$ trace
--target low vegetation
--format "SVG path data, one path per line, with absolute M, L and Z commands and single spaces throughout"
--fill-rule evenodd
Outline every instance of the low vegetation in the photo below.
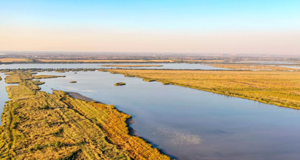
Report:
M 20 83 L 23 81 L 21 80 L 28 80 L 32 79 L 32 75 L 30 73 L 26 72 L 17 71 L 15 72 L 10 72 L 6 73 L 6 74 L 10 75 L 6 77 L 5 80 L 5 81 L 7 84 Z
M 154 82 L 155 80 L 156 79 L 143 78 L 143 81 L 148 82 Z
M 45 79 L 54 78 L 65 77 L 67 76 L 63 76 L 51 75 L 33 75 L 33 78 L 36 79 Z
M 243 70 L 260 71 L 288 71 L 299 72 L 300 70 L 300 69 L 295 69 L 281 66 L 271 65 L 253 64 L 210 64 L 210 65 L 215 67 L 231 69 L 238 70 Z
M 103 67 L 163 67 L 163 65 L 100 65 Z
M 21 62 L 32 62 L 32 60 L 31 59 L 23 58 L 0 58 L 0 62 L 5 63 Z
M 126 122 L 131 116 L 118 111 L 113 105 L 108 105 L 100 103 L 86 101 L 72 98 L 62 91 L 55 91 L 51 94 L 40 91 L 38 85 L 43 82 L 37 81 L 33 81 L 23 76 L 21 72 L 17 72 L 7 77 L 18 76 L 21 81 L 17 86 L 8 86 L 7 89 L 9 96 L 12 100 L 8 101 L 4 109 L 2 116 L 2 120 L 3 124 L 0 128 L 0 159 L 63 159 L 67 160 L 84 159 L 115 159 L 126 160 L 133 159 L 144 160 L 148 159 L 169 160 L 170 158 L 163 154 L 139 137 L 129 135 L 128 127 Z
M 124 82 L 119 82 L 114 84 L 116 86 L 122 86 L 127 84 Z
M 172 70 L 118 70 L 114 69 L 109 71 L 116 73 L 154 80 L 161 82 L 164 84 L 170 84 L 193 88 L 225 95 L 239 97 L 275 105 L 297 109 L 300 109 L 300 72 L 264 71 L 206 71 Z

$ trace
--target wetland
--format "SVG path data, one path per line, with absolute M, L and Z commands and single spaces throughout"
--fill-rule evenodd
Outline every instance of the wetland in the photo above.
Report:
M 268 84 L 279 87 L 283 80 L 288 84 L 296 86 L 283 89 L 279 88 L 274 92 L 289 95 L 288 93 L 298 94 L 297 84 L 298 80 L 296 72 L 273 71 L 269 72 L 257 72 L 243 71 L 226 71 L 231 78 L 223 77 L 223 71 L 153 70 L 126 70 L 107 70 L 111 72 L 100 72 L 96 70 L 89 70 L 85 71 L 75 70 L 56 72 L 44 70 L 33 74 L 20 74 L 16 77 L 13 72 L 7 75 L 0 73 L 1 77 L 6 80 L 0 81 L 1 95 L 7 95 L 5 87 L 12 85 L 8 90 L 10 101 L 7 96 L 1 96 L 1 103 L 14 107 L 15 100 L 20 99 L 23 104 L 27 103 L 25 97 L 34 102 L 31 98 L 37 93 L 38 97 L 63 98 L 53 105 L 46 100 L 44 102 L 51 105 L 41 106 L 32 112 L 33 120 L 41 118 L 35 113 L 50 113 L 50 110 L 65 109 L 70 107 L 58 107 L 61 101 L 68 105 L 72 105 L 76 110 L 82 107 L 92 108 L 101 104 L 105 108 L 114 104 L 116 111 L 133 118 L 130 123 L 125 123 L 126 119 L 119 122 L 130 126 L 132 130 L 129 136 L 135 136 L 142 137 L 143 143 L 148 142 L 160 150 L 159 155 L 166 155 L 172 158 L 189 160 L 198 159 L 273 159 L 296 159 L 300 156 L 297 149 L 300 143 L 299 111 L 294 109 L 285 108 L 240 98 L 213 93 L 204 91 L 200 88 L 192 89 L 194 84 L 203 85 L 207 87 L 211 86 L 220 90 L 225 88 L 213 86 L 212 84 L 221 84 L 216 80 L 221 79 L 225 86 L 232 86 L 232 84 L 243 84 L 242 88 L 250 82 L 241 79 L 240 75 L 244 77 L 252 77 L 253 86 L 260 84 L 258 80 L 264 75 L 263 81 L 272 77 Z M 23 126 L 21 135 L 18 129 L 15 136 L 17 141 L 29 145 L 29 156 L 41 156 L 41 152 L 47 151 L 47 155 L 58 148 L 62 148 L 63 155 L 86 156 L 84 147 L 71 143 L 70 139 L 63 141 L 54 138 L 39 145 L 31 144 L 24 131 L 28 131 Z M 24 108 L 8 107 L 13 110 L 5 110 L 3 114 L 5 119 L 8 113 L 20 113 L 17 111 L 33 109 L 25 106 Z M 93 111 L 91 115 L 83 110 L 82 114 L 93 123 L 99 123 L 93 117 L 101 111 Z M 20 150 L 21 146 L 11 143 L 15 151 L 22 156 L 26 155 L 27 150 Z M 121 148 L 111 155 L 126 157 L 126 153 L 132 159 L 132 155 L 128 154 Z M 25 120 L 21 119 L 13 123 L 18 125 L 8 128 L 20 129 Z M 184 82 L 183 76 L 189 80 L 189 86 L 179 85 L 179 82 Z M 114 87 L 115 82 L 126 82 L 124 87 Z M 30 131 L 30 136 L 41 134 L 39 129 L 33 128 L 38 132 Z M 108 144 L 104 141 L 100 144 L 115 145 L 120 145 L 118 140 Z M 51 120 L 47 121 L 39 125 L 52 124 Z M 92 128 L 76 128 L 75 130 L 89 130 Z M 78 81 L 76 85 L 69 83 L 74 80 Z M 22 90 L 22 94 L 15 94 L 17 90 Z M 74 100 L 80 106 L 76 109 Z M 190 76 L 189 72 L 193 72 L 194 77 Z M 13 84 L 6 84 L 10 79 Z M 261 82 L 261 86 L 268 85 Z M 60 127 L 54 126 L 54 130 Z M 65 128 L 67 132 L 71 128 Z M 71 136 L 76 138 L 77 134 Z M 92 144 L 88 145 L 99 145 L 96 143 Z M 108 136 L 105 130 L 104 135 Z M 42 77 L 45 79 L 37 79 Z

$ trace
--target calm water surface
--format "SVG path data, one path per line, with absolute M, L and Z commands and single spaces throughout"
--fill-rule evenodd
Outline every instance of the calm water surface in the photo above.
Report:
M 5 104 L 5 102 L 9 100 L 8 97 L 6 90 L 7 83 L 6 85 L 5 80 L 6 75 L 5 74 L 0 72 L 0 77 L 1 75 L 2 79 L 0 82 L 0 113 L 4 112 L 3 111 L 3 108 Z M 2 121 L 0 121 L 0 126 L 2 123 Z
M 179 159 L 186 160 L 195 160 L 199 159 L 204 160 L 216 159 L 235 160 L 283 160 L 281 159 L 290 160 L 300 159 L 300 111 L 260 103 L 243 99 L 230 97 L 197 90 L 177 86 L 169 85 L 165 86 L 157 82 L 145 82 L 138 78 L 132 78 L 106 72 L 78 72 L 78 75 L 71 72 L 66 73 L 44 72 L 38 74 L 43 74 L 66 75 L 66 78 L 49 79 L 42 80 L 47 83 L 41 86 L 43 91 L 52 92 L 52 89 L 56 89 L 81 93 L 83 95 L 107 104 L 114 104 L 122 111 L 133 116 L 134 123 L 132 127 L 136 132 L 136 134 L 150 141 L 156 147 L 161 149 L 166 153 Z M 113 86 L 117 82 L 126 82 L 127 86 Z M 78 81 L 75 85 L 68 82 L 72 80 Z
M 62 63 L 54 64 L 49 64 L 44 63 L 40 64 L 5 64 L 0 65 L 0 69 L 9 69 L 28 68 L 116 68 L 114 67 L 103 67 L 100 65 L 134 65 L 136 64 L 134 63 L 78 63 L 60 64 Z M 194 69 L 213 70 L 229 70 L 227 69 L 214 67 L 206 65 L 196 64 L 176 63 L 137 63 L 136 65 L 164 65 L 161 67 L 133 67 L 133 69 L 181 69 Z

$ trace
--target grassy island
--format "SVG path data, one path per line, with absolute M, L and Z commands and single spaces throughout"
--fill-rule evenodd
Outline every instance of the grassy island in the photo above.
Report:
M 63 76 L 51 75 L 34 75 L 33 78 L 36 79 L 45 79 L 54 78 L 65 77 L 67 76 Z
M 114 84 L 116 86 L 122 86 L 127 84 L 124 82 L 119 82 Z
M 231 69 L 236 70 L 243 70 L 260 71 L 288 71 L 299 72 L 300 70 L 300 69 L 289 68 L 287 67 L 271 65 L 253 64 L 210 64 L 210 65 L 215 67 Z
M 289 108 L 300 109 L 300 72 L 269 71 L 204 71 L 182 70 L 118 70 L 114 69 L 108 71 L 125 75 L 129 75 L 146 79 L 150 79 L 158 81 L 164 84 L 171 84 L 207 91 L 225 95 L 243 98 Z
M 140 138 L 129 134 L 128 126 L 126 122 L 131 116 L 118 111 L 113 105 L 109 105 L 72 98 L 62 91 L 55 91 L 51 94 L 40 91 L 38 85 L 43 82 L 31 80 L 32 75 L 20 72 L 7 76 L 7 80 L 20 81 L 18 85 L 14 86 L 8 86 L 7 91 L 11 100 L 6 103 L 2 117 L 3 124 L 0 127 L 0 159 L 66 159 L 64 160 L 88 159 L 92 160 L 99 159 L 115 159 L 126 160 L 133 159 L 144 160 L 148 159 L 169 160 L 170 158 L 162 153 Z
M 70 81 L 70 83 L 77 83 L 77 81 Z

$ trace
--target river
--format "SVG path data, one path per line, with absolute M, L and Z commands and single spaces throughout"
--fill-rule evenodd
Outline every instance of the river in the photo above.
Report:
M 122 75 L 105 72 L 93 71 L 95 72 L 68 72 L 64 73 L 50 72 L 43 72 L 38 74 L 55 75 L 66 75 L 66 78 L 47 79 L 43 79 L 47 84 L 41 85 L 42 91 L 52 93 L 52 89 L 79 93 L 85 96 L 107 104 L 114 104 L 119 110 L 124 112 L 133 116 L 134 123 L 130 126 L 135 130 L 135 134 L 144 138 L 170 156 L 183 160 L 195 160 L 199 159 L 204 160 L 216 159 L 235 160 L 250 160 L 254 159 L 275 160 L 290 160 L 299 159 L 300 153 L 298 150 L 300 147 L 300 111 L 261 103 L 249 100 L 234 97 L 230 97 L 203 91 L 172 85 L 163 85 L 158 82 L 144 82 L 142 79 L 133 77 L 125 77 Z M 7 95 L 5 89 L 4 78 L 0 83 L 1 105 L 7 100 Z M 117 82 L 125 82 L 126 86 L 113 86 Z M 68 83 L 73 80 L 78 83 Z

